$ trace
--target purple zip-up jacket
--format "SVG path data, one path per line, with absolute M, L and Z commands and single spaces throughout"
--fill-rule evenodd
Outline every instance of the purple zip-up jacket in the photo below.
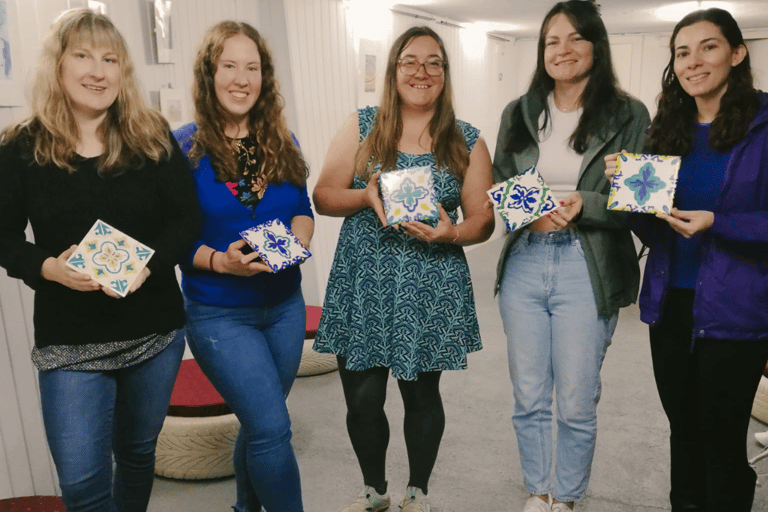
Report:
M 723 189 L 714 208 L 715 218 L 711 229 L 704 234 L 701 259 L 694 295 L 692 339 L 705 338 L 744 340 L 768 340 L 768 94 L 760 92 L 761 107 L 743 140 L 734 147 L 727 167 Z M 666 222 L 647 214 L 632 214 L 629 219 L 632 230 L 649 249 L 639 303 L 642 320 L 653 327 L 661 318 L 667 291 L 670 286 L 670 251 L 673 246 L 673 231 Z

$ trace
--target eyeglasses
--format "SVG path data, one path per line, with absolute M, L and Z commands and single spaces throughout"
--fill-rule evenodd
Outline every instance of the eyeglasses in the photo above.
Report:
M 415 75 L 422 66 L 424 66 L 425 72 L 430 76 L 439 76 L 443 74 L 445 65 L 443 60 L 439 59 L 432 59 L 422 63 L 414 59 L 408 58 L 404 59 L 398 60 L 399 69 L 404 75 L 409 76 Z

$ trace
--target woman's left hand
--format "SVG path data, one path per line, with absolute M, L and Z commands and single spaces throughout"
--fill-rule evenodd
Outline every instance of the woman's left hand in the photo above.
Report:
M 139 274 L 135 281 L 131 285 L 126 296 L 131 294 L 138 290 L 146 280 L 150 276 L 151 272 L 146 266 Z M 102 291 L 110 297 L 118 299 L 124 298 L 118 294 L 110 288 L 102 286 Z
M 557 226 L 558 229 L 563 229 L 572 227 L 576 224 L 572 221 L 582 212 L 583 206 L 583 198 L 579 192 L 574 192 L 565 200 L 560 202 L 561 206 L 546 216 Z
M 434 228 L 420 221 L 411 221 L 400 224 L 408 235 L 425 242 L 452 242 L 456 236 L 456 229 L 457 229 L 440 203 L 438 203 L 438 208 L 440 217 L 438 223 Z
M 657 217 L 668 222 L 671 228 L 686 238 L 691 238 L 696 235 L 706 231 L 710 229 L 714 221 L 714 213 L 709 211 L 682 211 L 672 207 L 671 216 L 663 213 L 658 213 Z

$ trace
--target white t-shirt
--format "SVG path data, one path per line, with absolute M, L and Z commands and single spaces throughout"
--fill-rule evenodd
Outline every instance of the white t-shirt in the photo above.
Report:
M 548 100 L 550 115 L 550 124 L 543 130 L 539 130 L 539 159 L 536 167 L 558 201 L 563 200 L 576 190 L 579 172 L 584 157 L 576 153 L 574 149 L 570 147 L 569 140 L 578 125 L 582 109 L 580 108 L 571 113 L 562 112 L 554 105 L 553 94 L 549 94 Z M 539 126 L 544 120 L 544 111 L 539 120 Z

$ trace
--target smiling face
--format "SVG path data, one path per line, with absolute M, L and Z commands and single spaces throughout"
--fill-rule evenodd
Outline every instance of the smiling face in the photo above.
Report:
M 424 66 L 420 66 L 416 73 L 410 76 L 406 75 L 398 64 L 397 75 L 397 90 L 403 107 L 421 110 L 432 110 L 443 89 L 444 75 L 432 76 L 427 73 Z M 421 36 L 413 38 L 405 47 L 398 57 L 398 61 L 413 60 L 423 63 L 437 59 L 445 59 L 436 40 L 429 36 Z
M 684 91 L 694 98 L 699 102 L 719 101 L 726 90 L 731 69 L 741 63 L 746 55 L 746 49 L 743 45 L 736 48 L 731 47 L 718 26 L 708 21 L 701 21 L 680 29 L 674 41 L 674 72 Z
M 592 68 L 594 51 L 593 44 L 582 37 L 575 28 L 567 15 L 560 13 L 552 18 L 545 36 L 544 47 L 544 63 L 547 74 L 556 82 L 576 84 L 587 81 Z
M 75 118 L 82 120 L 88 120 L 106 117 L 107 111 L 117 98 L 121 80 L 121 70 L 117 55 L 111 48 L 100 47 L 95 48 L 85 41 L 68 47 L 62 57 L 60 68 L 60 80 L 62 88 L 70 103 Z
M 229 38 L 224 42 L 222 55 L 217 59 L 214 80 L 216 97 L 221 105 L 231 116 L 227 135 L 231 137 L 243 136 L 243 130 L 247 130 L 247 114 L 255 104 L 261 91 L 262 78 L 260 53 L 255 42 L 244 34 L 238 34 Z M 230 134 L 230 129 L 241 133 Z

